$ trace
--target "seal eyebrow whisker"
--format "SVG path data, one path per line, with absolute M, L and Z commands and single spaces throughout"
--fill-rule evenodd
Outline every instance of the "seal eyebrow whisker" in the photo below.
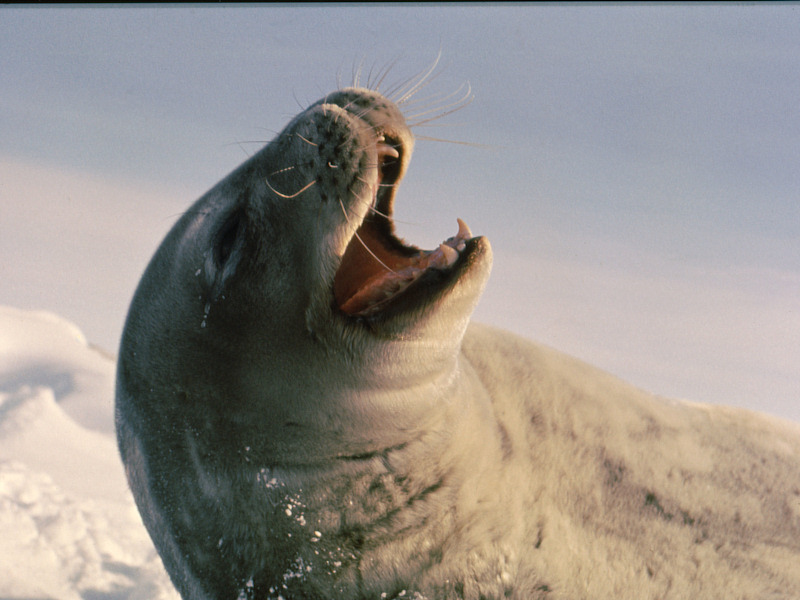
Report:
M 354 236 L 361 244 L 368 253 L 381 265 L 390 272 L 396 274 L 394 270 L 384 263 L 369 247 L 363 240 L 359 235 L 357 230 L 354 231 Z M 350 223 L 350 220 L 345 207 L 340 197 L 338 201 L 344 216 L 347 222 Z
M 265 183 L 271 191 L 280 197 L 286 199 L 291 199 L 295 198 L 311 187 L 316 184 L 316 180 L 312 181 L 293 194 L 289 195 L 284 194 L 276 190 L 269 182 L 267 177 L 264 177 L 264 181 Z M 293 168 L 294 167 L 290 167 L 286 170 Z

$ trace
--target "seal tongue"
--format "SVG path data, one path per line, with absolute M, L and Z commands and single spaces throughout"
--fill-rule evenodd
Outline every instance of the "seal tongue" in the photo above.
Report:
M 458 219 L 458 233 L 444 242 L 435 250 L 418 252 L 407 257 L 393 251 L 384 241 L 370 219 L 361 225 L 345 252 L 334 280 L 334 294 L 337 306 L 347 314 L 355 316 L 369 315 L 378 312 L 384 303 L 400 293 L 429 268 L 447 269 L 457 261 L 468 240 L 472 237 L 470 229 L 462 220 Z

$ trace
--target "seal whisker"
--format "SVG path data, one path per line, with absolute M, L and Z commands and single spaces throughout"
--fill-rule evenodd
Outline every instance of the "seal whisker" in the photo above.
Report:
M 392 219 L 389 215 L 381 211 L 376 208 L 373 202 L 370 202 L 367 207 L 369 211 L 376 215 L 381 216 L 387 219 Z M 366 204 L 366 201 L 361 199 L 356 199 L 357 202 Z M 385 184 L 388 185 L 390 184 Z
M 271 177 L 280 173 L 282 173 L 294 170 L 297 167 L 293 166 L 289 166 L 272 172 L 267 177 Z
M 350 112 L 358 118 L 360 119 L 370 112 L 368 109 L 363 109 L 359 111 L 355 112 L 350 110 L 354 105 L 354 101 L 351 101 L 341 106 L 343 109 Z
M 391 217 L 385 213 L 379 210 L 371 204 L 368 208 L 372 213 L 385 218 L 389 219 Z
M 444 102 L 457 95 L 464 89 L 465 85 L 468 90 L 462 99 L 462 101 L 471 94 L 471 87 L 468 81 L 461 84 L 458 88 L 451 92 L 445 94 L 444 92 L 431 94 L 430 96 L 413 100 L 405 104 L 406 108 L 417 105 L 424 105 L 429 103 L 434 106 L 440 102 Z M 404 117 L 409 116 L 404 113 Z
M 353 87 L 360 87 L 359 82 L 360 84 L 360 77 L 364 61 L 363 56 L 353 74 Z
M 164 218 L 163 220 L 167 220 L 182 217 L 188 214 L 192 214 L 198 216 L 205 216 L 211 214 L 212 211 L 204 209 L 200 209 L 194 210 L 192 206 L 188 209 L 180 212 L 174 213 Z
M 422 111 L 412 114 L 404 114 L 406 119 L 413 119 L 428 115 L 434 112 L 450 109 L 450 112 L 444 112 L 439 116 L 444 116 L 452 112 L 469 105 L 474 99 L 469 82 L 465 82 L 454 91 L 446 96 L 436 99 L 436 103 L 432 102 L 435 97 L 431 97 L 431 108 L 421 107 Z M 447 103 L 445 102 L 458 95 L 458 100 Z M 466 86 L 466 90 L 463 94 L 461 93 Z
M 336 83 L 337 89 L 341 89 L 343 88 L 342 81 L 342 67 L 340 63 L 340 65 L 336 71 Z M 328 96 L 328 94 L 327 93 L 325 96 L 326 100 Z
M 392 69 L 397 64 L 397 59 L 395 59 L 380 71 L 378 73 L 378 79 L 373 86 L 368 79 L 368 88 L 375 91 L 379 91 L 380 87 L 383 83 L 385 79 L 389 74 Z
M 395 103 L 399 105 L 407 101 L 412 97 L 425 85 L 429 83 L 428 79 L 436 68 L 441 58 L 441 50 L 439 50 L 436 58 L 431 66 L 421 75 L 408 81 L 397 89 L 392 92 L 392 96 L 396 92 L 400 97 L 396 99 L 392 98 Z M 409 86 L 406 90 L 403 86 Z
M 369 247 L 362 239 L 359 235 L 355 230 L 354 235 L 362 245 L 375 260 L 388 271 L 392 273 L 396 274 L 396 272 L 383 262 Z
M 278 191 L 270 184 L 268 179 L 264 176 L 264 181 L 271 191 L 280 197 L 286 199 L 291 199 L 295 198 L 304 192 L 311 187 L 316 184 L 316 180 L 312 181 L 304 186 L 299 190 L 293 194 L 289 195 L 284 194 Z M 293 169 L 295 167 L 290 167 L 284 170 Z
M 448 143 L 467 146 L 478 148 L 488 149 L 492 148 L 492 146 L 456 140 L 451 140 L 440 138 L 433 137 L 429 136 L 415 135 L 416 140 L 420 140 L 438 142 Z
M 391 220 L 396 223 L 413 224 L 417 224 L 412 222 L 401 221 L 394 219 L 389 215 L 377 209 L 373 202 L 369 202 L 368 210 L 377 215 Z M 380 187 L 393 187 L 397 184 L 391 183 L 381 183 L 377 185 Z M 364 178 L 358 177 L 359 181 L 366 184 L 369 183 Z M 363 202 L 363 200 L 357 199 L 358 202 Z
M 373 62 L 372 66 L 370 68 L 368 74 L 367 72 L 366 82 L 364 86 L 367 89 L 372 89 L 370 81 L 371 83 L 373 76 L 373 72 L 376 67 L 375 63 Z
M 369 247 L 363 240 L 359 235 L 357 229 L 354 232 L 354 236 L 364 248 L 377 262 L 391 273 L 395 273 L 396 272 L 383 262 Z M 344 216 L 347 222 L 350 223 L 350 220 L 348 216 L 347 211 L 341 199 L 338 200 Z
M 305 104 L 301 102 L 297 96 L 295 91 L 293 91 L 292 95 L 294 100 L 296 104 L 300 110 L 305 110 L 309 107 L 307 101 Z
M 262 147 L 264 144 L 269 143 L 265 140 L 238 140 L 236 141 L 227 143 L 222 145 L 226 147 L 234 145 L 241 146 L 245 144 L 257 144 Z
M 417 222 L 401 220 L 396 219 L 385 213 L 379 210 L 370 204 L 369 209 L 372 213 L 385 218 L 391 219 L 393 223 L 398 223 L 406 225 L 410 225 L 419 226 L 421 223 Z M 392 184 L 382 184 L 381 185 L 389 186 Z
M 391 100 L 395 94 L 400 95 L 405 87 L 410 85 L 415 80 L 417 76 L 412 76 L 396 84 L 391 88 L 382 94 Z
M 313 146 L 318 147 L 318 144 L 311 141 L 306 138 L 298 133 L 294 135 L 303 141 Z
M 426 80 L 415 85 L 413 91 L 410 91 L 405 94 L 402 99 L 396 101 L 396 104 L 401 108 L 409 102 L 414 95 L 421 91 L 434 81 L 434 79 L 440 75 L 440 73 L 437 73 Z M 414 101 L 416 102 L 414 103 L 427 101 L 426 99 Z
M 458 111 L 467 106 L 474 100 L 474 96 L 471 93 L 471 89 L 467 82 L 467 92 L 462 98 L 445 106 L 430 110 L 408 117 L 408 119 L 417 118 L 423 116 L 432 112 L 444 109 L 449 109 L 434 116 L 420 121 L 408 123 L 410 127 L 415 127 L 444 117 Z

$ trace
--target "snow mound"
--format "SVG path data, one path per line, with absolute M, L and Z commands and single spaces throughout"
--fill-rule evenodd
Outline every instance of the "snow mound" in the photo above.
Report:
M 113 410 L 114 360 L 88 344 L 80 331 L 72 324 L 52 314 L 0 307 L 0 598 L 78 600 L 178 600 L 139 517 L 126 484 L 113 433 Z
M 14 392 L 24 386 L 49 388 L 69 417 L 84 427 L 113 435 L 113 396 L 115 376 L 113 359 L 102 351 L 89 345 L 80 330 L 73 324 L 51 313 L 39 311 L 27 311 L 0 306 L 0 393 Z

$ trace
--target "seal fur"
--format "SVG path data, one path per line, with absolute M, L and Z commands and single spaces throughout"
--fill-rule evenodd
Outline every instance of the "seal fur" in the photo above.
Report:
M 398 107 L 376 91 L 348 87 L 328 96 L 299 114 L 278 137 L 204 195 L 176 224 L 152 259 L 132 301 L 120 349 L 116 401 L 118 441 L 129 482 L 145 524 L 177 589 L 185 600 L 426 598 L 441 599 L 800 597 L 800 431 L 793 425 L 742 411 L 664 400 L 640 391 L 575 360 L 500 331 L 468 322 L 491 270 L 491 246 L 463 226 L 438 249 L 424 252 L 395 238 L 391 217 L 396 188 L 409 164 L 414 139 Z

